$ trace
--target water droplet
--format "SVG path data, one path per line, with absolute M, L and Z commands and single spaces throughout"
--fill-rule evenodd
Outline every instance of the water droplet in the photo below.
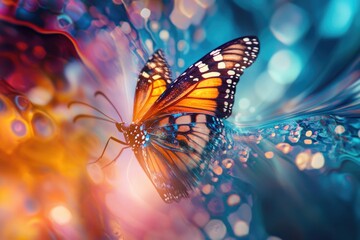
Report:
M 233 206 L 238 204 L 239 202 L 240 204 L 241 199 L 239 195 L 235 194 L 233 194 L 229 196 L 227 200 L 227 204 L 230 206 Z
M 297 155 L 296 158 L 295 162 L 299 169 L 302 170 L 306 169 L 308 167 L 311 157 L 311 153 L 310 153 L 306 151 L 304 152 L 302 152 Z
M 249 225 L 245 222 L 240 220 L 238 221 L 234 224 L 233 229 L 235 235 L 240 237 L 248 235 L 249 231 Z
M 151 13 L 151 11 L 147 8 L 143 8 L 140 13 L 140 14 L 144 19 L 148 19 L 150 17 Z
M 311 162 L 311 167 L 315 169 L 319 169 L 323 167 L 325 163 L 325 159 L 322 153 L 320 152 L 315 153 L 312 157 Z
M 202 187 L 202 192 L 207 195 L 211 193 L 213 189 L 213 186 L 209 184 L 207 184 Z
M 15 96 L 14 101 L 15 99 L 15 103 L 19 110 L 23 111 L 27 109 L 30 105 L 30 103 L 28 99 L 23 96 L 19 95 L 17 96 Z
M 274 157 L 274 153 L 270 151 L 269 151 L 265 153 L 265 157 L 268 159 L 272 159 Z
M 309 18 L 307 13 L 300 7 L 294 4 L 290 3 L 286 3 L 276 10 L 275 14 L 272 17 L 270 24 L 270 30 L 278 40 L 285 44 L 290 45 L 296 42 L 305 35 L 309 28 L 310 24 Z
M 45 115 L 41 113 L 35 113 L 32 119 L 31 123 L 34 130 L 35 134 L 41 137 L 49 137 L 54 134 L 55 127 L 51 119 Z
M 232 167 L 234 163 L 234 160 L 230 159 L 231 158 L 227 158 L 223 160 L 222 163 L 223 166 L 228 169 Z
M 160 37 L 163 41 L 167 41 L 169 39 L 169 35 L 170 36 L 168 31 L 166 30 L 161 30 L 159 35 Z
M 63 14 L 61 16 L 60 14 L 57 18 L 59 25 L 62 28 L 66 28 L 73 23 L 71 18 L 67 15 Z
M 221 175 L 223 173 L 223 169 L 219 166 L 217 165 L 218 166 L 214 166 L 213 171 L 216 175 Z
M 225 237 L 227 230 L 225 224 L 220 220 L 215 219 L 210 221 L 207 224 L 204 229 L 210 239 L 214 240 L 217 239 L 222 239 Z
M 14 133 L 18 136 L 20 137 L 25 135 L 27 131 L 25 124 L 22 121 L 18 120 L 14 120 L 11 125 L 11 128 Z
M 313 131 L 310 130 L 306 131 L 305 136 L 307 137 L 311 137 L 312 136 L 312 132 Z
M 268 64 L 268 72 L 274 81 L 281 85 L 285 85 L 294 82 L 301 72 L 303 65 L 300 55 L 293 51 L 284 49 L 277 52 L 272 56 Z M 278 64 L 280 62 L 283 64 Z
M 292 152 L 292 146 L 290 144 L 286 143 L 280 143 L 276 145 L 276 148 L 281 151 L 285 154 L 288 154 L 291 150 Z
M 337 125 L 334 131 L 336 132 L 334 133 L 341 134 L 345 132 L 345 130 L 344 126 L 341 125 Z

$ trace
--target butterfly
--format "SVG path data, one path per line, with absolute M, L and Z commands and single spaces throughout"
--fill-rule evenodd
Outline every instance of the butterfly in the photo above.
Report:
M 105 94 L 99 91 L 95 93 L 95 96 L 101 95 L 111 104 L 116 111 L 121 121 L 117 121 L 96 108 L 83 102 L 72 102 L 71 104 L 80 103 L 88 106 L 103 114 L 106 118 L 81 114 L 75 117 L 75 121 L 81 118 L 91 117 L 112 122 L 116 125 L 118 131 L 123 134 L 125 141 L 113 137 L 109 138 L 99 159 L 103 156 L 110 141 L 114 141 L 123 145 L 115 160 L 121 155 L 122 151 L 128 148 L 132 149 L 139 163 L 157 190 L 162 199 L 168 203 L 188 197 L 190 191 L 195 188 L 203 175 L 210 167 L 213 155 L 221 147 L 224 137 L 224 125 L 223 120 L 231 115 L 234 102 L 236 86 L 243 71 L 253 63 L 257 57 L 259 50 L 259 42 L 257 37 L 247 36 L 232 40 L 220 46 L 204 56 L 174 80 L 172 80 L 169 66 L 161 50 L 157 50 L 149 59 L 139 74 L 136 89 L 132 124 L 126 124 L 113 104 Z

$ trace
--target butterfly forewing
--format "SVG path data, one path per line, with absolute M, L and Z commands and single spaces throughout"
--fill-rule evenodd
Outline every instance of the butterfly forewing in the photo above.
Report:
M 174 114 L 162 117 L 152 121 L 145 122 L 147 132 L 150 137 L 148 142 L 136 156 L 163 199 L 167 202 L 175 201 L 188 195 L 188 191 L 195 187 L 209 165 L 214 151 L 222 145 L 223 123 L 216 117 L 204 114 L 196 114 L 183 113 L 179 114 Z
M 161 50 L 157 50 L 150 58 L 147 63 L 141 71 L 138 80 L 135 96 L 134 106 L 133 121 L 138 122 L 142 119 L 144 115 L 151 107 L 161 94 L 165 91 L 167 87 L 171 82 L 171 74 L 167 63 Z
M 235 89 L 240 77 L 245 69 L 251 65 L 256 58 L 259 51 L 259 43 L 257 37 L 242 37 L 229 42 L 215 49 L 191 66 L 172 83 L 167 88 L 143 117 L 143 120 L 149 119 L 158 116 L 156 115 L 170 114 L 182 112 L 191 113 L 203 113 L 215 116 L 221 118 L 226 118 L 230 116 L 234 102 Z

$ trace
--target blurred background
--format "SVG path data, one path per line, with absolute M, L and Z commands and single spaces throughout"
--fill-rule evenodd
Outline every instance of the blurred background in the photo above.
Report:
M 74 0 L 1 0 L 0 8 L 0 238 L 5 239 L 275 239 L 357 239 L 359 223 L 359 146 L 360 142 L 359 101 L 360 3 L 355 0 L 306 1 L 176 0 L 151 1 L 109 0 L 78 1 Z M 190 199 L 169 205 L 162 202 L 155 189 L 138 164 L 131 151 L 127 151 L 113 164 L 105 168 L 100 164 L 88 164 L 99 156 L 109 135 L 119 137 L 114 125 L 91 120 L 83 120 L 73 124 L 72 119 L 78 113 L 93 114 L 92 110 L 83 106 L 67 107 L 69 101 L 78 100 L 87 102 L 116 117 L 116 114 L 103 99 L 94 97 L 94 92 L 100 90 L 110 97 L 127 122 L 131 122 L 134 93 L 138 74 L 150 55 L 158 48 L 163 48 L 174 78 L 206 53 L 229 40 L 246 35 L 256 35 L 260 40 L 260 54 L 254 64 L 246 71 L 237 87 L 236 102 L 230 122 L 267 132 L 262 138 L 273 135 L 316 137 L 318 146 L 306 140 L 293 151 L 279 141 L 271 145 L 288 156 L 292 165 L 286 165 L 275 151 L 265 150 L 264 156 L 252 155 L 253 162 L 261 162 L 253 168 L 241 157 L 247 154 L 239 138 L 233 139 L 242 146 L 242 150 L 229 153 L 216 163 L 212 177 L 206 178 Z M 115 144 L 109 147 L 106 157 L 110 162 L 120 148 Z M 260 164 L 270 160 L 274 162 L 270 171 Z M 251 169 L 246 181 L 240 176 L 244 169 Z M 234 165 L 238 167 L 230 173 L 225 171 Z M 300 133 L 298 126 L 308 130 Z M 277 180 L 270 179 L 276 173 Z

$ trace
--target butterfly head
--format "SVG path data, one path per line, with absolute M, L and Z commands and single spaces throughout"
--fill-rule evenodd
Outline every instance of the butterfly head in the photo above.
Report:
M 127 131 L 128 129 L 128 128 L 125 124 L 125 122 L 118 122 L 114 124 L 116 125 L 116 127 L 119 132 L 123 132 L 122 133 Z

